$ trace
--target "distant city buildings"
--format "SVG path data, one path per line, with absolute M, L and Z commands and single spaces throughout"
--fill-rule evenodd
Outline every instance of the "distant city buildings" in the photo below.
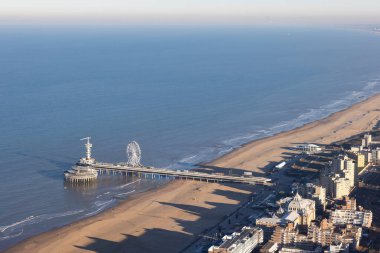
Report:
M 357 167 L 361 168 L 366 166 L 366 164 L 369 164 L 380 165 L 380 142 L 378 141 L 374 141 L 371 134 L 365 134 L 362 139 L 361 141 L 361 145 L 359 146 L 352 146 L 350 150 L 349 151 L 357 155 Z
M 356 155 L 356 160 L 358 169 L 359 168 L 364 168 L 366 165 L 371 164 L 376 165 L 380 165 L 380 142 L 378 141 L 374 141 L 371 134 L 365 134 L 361 140 L 361 145 L 359 146 L 353 146 L 348 150 L 347 151 L 352 153 Z

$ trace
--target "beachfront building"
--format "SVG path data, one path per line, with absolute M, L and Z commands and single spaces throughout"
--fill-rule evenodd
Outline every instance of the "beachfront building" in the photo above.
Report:
M 273 233 L 276 227 L 282 225 L 283 225 L 283 219 L 276 217 L 261 217 L 257 219 L 256 218 L 255 224 L 256 222 L 256 226 L 261 228 L 262 230 L 263 228 L 264 236 L 264 240 L 267 241 Z
M 264 239 L 263 230 L 259 228 L 251 227 L 243 227 L 240 232 L 235 232 L 230 235 L 224 236 L 220 245 L 213 245 L 208 249 L 208 253 L 249 253 L 253 251 L 258 245 L 262 243 Z
M 352 159 L 345 155 L 344 156 L 340 155 L 340 156 L 333 160 L 331 166 L 326 167 L 320 174 L 320 181 L 322 186 L 326 189 L 327 195 L 335 199 L 340 199 L 344 197 L 349 195 L 350 193 L 358 183 L 358 170 L 356 162 Z
M 291 213 L 293 212 L 298 214 L 299 216 L 299 224 L 302 225 L 310 225 L 311 221 L 315 219 L 315 212 L 316 210 L 315 205 L 315 201 L 310 199 L 302 198 L 302 197 L 297 191 L 297 194 L 292 198 L 290 197 L 282 199 L 278 202 L 285 205 L 287 213 Z
M 326 206 L 326 188 L 322 187 L 322 186 L 311 183 L 307 183 L 298 186 L 298 191 L 299 193 L 303 198 L 310 199 L 315 201 L 317 210 L 322 211 L 324 211 Z
M 364 148 L 369 148 L 371 143 L 372 143 L 372 135 L 370 134 L 365 134 L 362 140 L 362 142 L 361 147 Z
M 355 161 L 346 155 L 343 156 L 339 156 L 338 158 L 334 159 L 333 158 L 332 167 L 332 172 L 341 174 L 341 175 L 350 180 L 350 186 L 353 187 L 357 185 L 357 166 Z
M 262 227 L 275 227 L 282 224 L 283 219 L 276 217 L 261 217 L 257 219 L 256 220 L 256 225 Z
M 295 147 L 299 150 L 300 150 L 305 153 L 310 154 L 316 153 L 322 151 L 322 148 L 320 146 L 313 144 L 304 144 L 306 145 L 302 145 Z

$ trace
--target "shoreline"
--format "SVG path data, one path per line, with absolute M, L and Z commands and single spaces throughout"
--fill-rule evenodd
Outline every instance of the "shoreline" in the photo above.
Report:
M 127 199 L 120 202 L 115 206 L 105 210 L 95 215 L 77 221 L 36 235 L 26 239 L 17 244 L 5 249 L 4 252 L 55 252 L 50 250 L 55 247 L 48 248 L 36 249 L 34 248 L 39 247 L 37 242 L 40 239 L 44 241 L 56 241 L 58 236 L 68 236 L 79 228 L 88 226 L 95 222 L 102 221 L 107 218 L 114 217 L 127 209 L 129 209 L 145 198 L 151 199 L 157 194 L 161 194 L 173 191 L 175 189 L 182 187 L 181 190 L 185 189 L 187 190 L 191 189 L 195 192 L 202 188 L 204 191 L 209 185 L 211 191 L 216 188 L 220 188 L 217 183 L 209 183 L 197 181 L 193 182 L 193 181 L 174 180 L 153 189 L 132 195 Z M 238 184 L 238 185 L 232 183 L 230 184 L 226 184 L 223 188 L 233 191 L 237 190 L 238 194 L 245 194 L 245 196 L 238 196 L 239 202 L 233 203 L 229 208 L 230 212 L 234 211 L 238 208 L 240 203 L 245 203 L 249 198 L 250 192 L 245 189 L 251 189 L 255 188 L 249 185 Z M 216 222 L 219 222 L 223 219 L 225 215 L 219 215 L 216 220 L 212 219 Z M 67 251 L 68 252 L 78 252 L 79 248 L 75 250 Z M 199 232 L 205 229 L 201 226 Z M 169 201 L 165 205 L 171 205 Z M 85 248 L 83 252 L 89 252 Z M 115 252 L 111 248 L 109 252 Z M 213 214 L 211 211 L 209 219 Z M 139 250 L 130 252 L 141 252 Z M 206 198 L 204 202 L 209 201 Z M 183 245 L 184 249 L 187 245 Z M 192 198 L 192 200 L 198 200 L 193 198 Z M 214 225 L 212 222 L 210 226 Z M 168 252 L 165 250 L 161 252 Z M 124 252 L 123 250 L 119 252 Z
M 292 129 L 279 132 L 269 136 L 264 137 L 245 143 L 225 154 L 210 161 L 211 162 L 200 163 L 201 166 L 213 166 L 216 164 L 223 162 L 228 159 L 237 154 L 242 153 L 253 147 L 255 144 L 259 144 L 272 139 L 280 138 L 294 134 L 301 131 L 309 130 L 321 124 L 328 123 L 326 122 L 339 118 L 343 114 L 350 110 L 354 110 L 358 107 L 360 107 L 364 104 L 368 103 L 374 100 L 380 100 L 380 93 L 377 93 L 359 102 L 353 104 L 346 108 L 332 113 L 325 117 L 302 125 Z M 321 141 L 320 143 L 326 144 L 330 143 L 323 137 L 317 138 Z M 361 133 L 359 130 L 357 133 Z M 340 140 L 337 137 L 336 140 Z M 380 120 L 379 116 L 378 119 Z
M 231 185 L 176 180 L 148 191 L 132 195 L 127 200 L 119 202 L 116 206 L 95 215 L 29 238 L 9 248 L 5 252 L 52 252 L 51 249 L 58 248 L 65 248 L 64 252 L 77 252 L 81 249 L 86 250 L 92 247 L 98 247 L 108 252 L 122 252 L 125 245 L 136 247 L 135 252 L 148 251 L 163 243 L 171 241 L 179 236 L 181 240 L 176 244 L 163 247 L 162 252 L 172 252 L 183 244 L 190 243 L 193 235 L 199 233 L 235 209 L 248 198 L 254 187 L 241 185 Z M 283 144 L 289 145 L 294 141 L 318 141 L 318 143 L 330 143 L 332 139 L 346 138 L 365 129 L 371 128 L 380 118 L 380 113 L 376 107 L 380 102 L 380 94 L 376 94 L 347 108 L 333 113 L 324 118 L 300 126 L 288 131 L 284 131 L 248 142 L 229 152 L 207 163 L 200 163 L 201 167 L 210 167 L 214 170 L 219 168 L 223 169 L 246 170 L 264 174 L 269 162 L 277 162 L 283 159 L 283 153 L 287 151 Z M 117 226 L 120 222 L 138 229 L 133 230 Z M 121 232 L 125 230 L 123 237 L 119 235 L 124 233 L 115 232 L 118 228 Z M 157 238 L 157 234 L 164 234 L 163 238 Z M 148 243 L 151 245 L 141 248 L 144 243 Z M 97 230 L 102 228 L 107 232 L 101 232 Z M 101 243 L 96 239 L 102 239 Z M 217 191 L 224 191 L 223 194 Z M 142 221 L 140 215 L 144 217 Z M 205 220 L 206 216 L 210 220 Z
M 307 126 L 311 124 L 317 123 L 321 121 L 326 120 L 331 117 L 335 115 L 350 109 L 350 108 L 365 102 L 375 97 L 380 96 L 380 92 L 378 92 L 360 101 L 354 103 L 345 108 L 339 110 L 331 113 L 326 116 L 319 119 L 314 120 L 291 129 L 285 130 L 255 139 L 244 143 L 232 149 L 232 150 L 209 161 L 201 162 L 197 163 L 196 166 L 204 166 L 211 165 L 221 159 L 225 157 L 230 155 L 235 152 L 250 145 L 251 144 L 256 142 L 265 140 L 266 139 L 273 138 L 285 133 L 296 131 Z

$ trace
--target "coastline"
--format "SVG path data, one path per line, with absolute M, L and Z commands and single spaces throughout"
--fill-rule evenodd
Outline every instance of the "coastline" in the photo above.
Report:
M 215 224 L 224 217 L 235 210 L 239 205 L 247 200 L 254 187 L 246 185 L 231 185 L 177 180 L 154 190 L 133 195 L 127 200 L 122 202 L 117 206 L 94 216 L 30 238 L 10 248 L 5 252 L 52 252 L 58 248 L 63 252 L 78 252 L 96 249 L 100 252 L 123 252 L 127 247 L 129 252 L 143 252 L 155 250 L 155 252 L 176 252 L 187 246 L 194 239 L 194 235 Z M 251 141 L 212 161 L 201 165 L 212 169 L 247 170 L 260 174 L 265 173 L 269 164 L 283 160 L 289 151 L 287 147 L 295 146 L 295 143 L 310 142 L 326 144 L 371 129 L 380 118 L 380 111 L 376 108 L 380 103 L 380 93 L 358 103 L 352 105 L 348 108 L 334 113 L 325 118 L 312 122 L 288 131 L 281 132 L 275 135 Z
M 270 158 L 274 161 L 264 161 L 260 160 L 260 163 L 250 164 L 239 162 L 239 160 L 243 160 L 239 155 L 244 153 L 247 154 L 247 151 L 255 151 L 251 149 L 258 149 L 258 146 L 262 146 L 267 142 L 280 139 L 284 140 L 288 137 L 295 135 L 294 141 L 295 140 L 299 139 L 298 143 L 304 143 L 311 142 L 315 143 L 326 144 L 346 138 L 352 135 L 360 133 L 371 129 L 380 119 L 380 112 L 375 110 L 377 110 L 375 101 L 380 101 L 380 92 L 364 100 L 354 104 L 346 108 L 333 113 L 323 118 L 303 125 L 287 131 L 283 131 L 270 136 L 265 137 L 248 142 L 233 150 L 209 162 L 202 164 L 202 166 L 223 166 L 238 169 L 242 169 L 250 171 L 255 171 L 261 173 L 265 173 L 264 167 L 267 167 L 269 162 L 278 162 L 284 159 L 278 152 Z M 305 134 L 312 131 L 316 128 L 323 125 L 329 125 L 333 129 L 333 133 L 326 131 L 326 134 L 322 133 L 318 128 L 319 133 L 315 133 L 308 138 L 300 138 L 300 134 Z M 352 121 L 355 120 L 371 118 L 372 114 L 374 115 L 367 127 Z M 288 146 L 279 148 L 279 151 L 289 152 L 288 147 L 293 147 L 298 142 L 288 142 L 284 141 L 283 144 L 293 144 Z M 351 113 L 356 111 L 357 115 L 347 115 Z M 332 124 L 334 120 L 339 120 L 339 123 Z M 267 148 L 265 151 L 273 150 L 275 148 Z M 367 106 L 370 106 L 368 111 L 363 108 Z M 360 114 L 361 110 L 365 113 Z M 355 129 L 359 125 L 359 129 Z M 341 133 L 343 129 L 345 132 Z

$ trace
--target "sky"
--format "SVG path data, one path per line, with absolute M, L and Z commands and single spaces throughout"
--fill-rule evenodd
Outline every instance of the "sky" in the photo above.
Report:
M 0 0 L 0 22 L 87 22 L 136 23 L 261 23 L 280 23 L 284 22 L 295 23 L 307 22 L 361 24 L 380 23 L 380 0 Z

